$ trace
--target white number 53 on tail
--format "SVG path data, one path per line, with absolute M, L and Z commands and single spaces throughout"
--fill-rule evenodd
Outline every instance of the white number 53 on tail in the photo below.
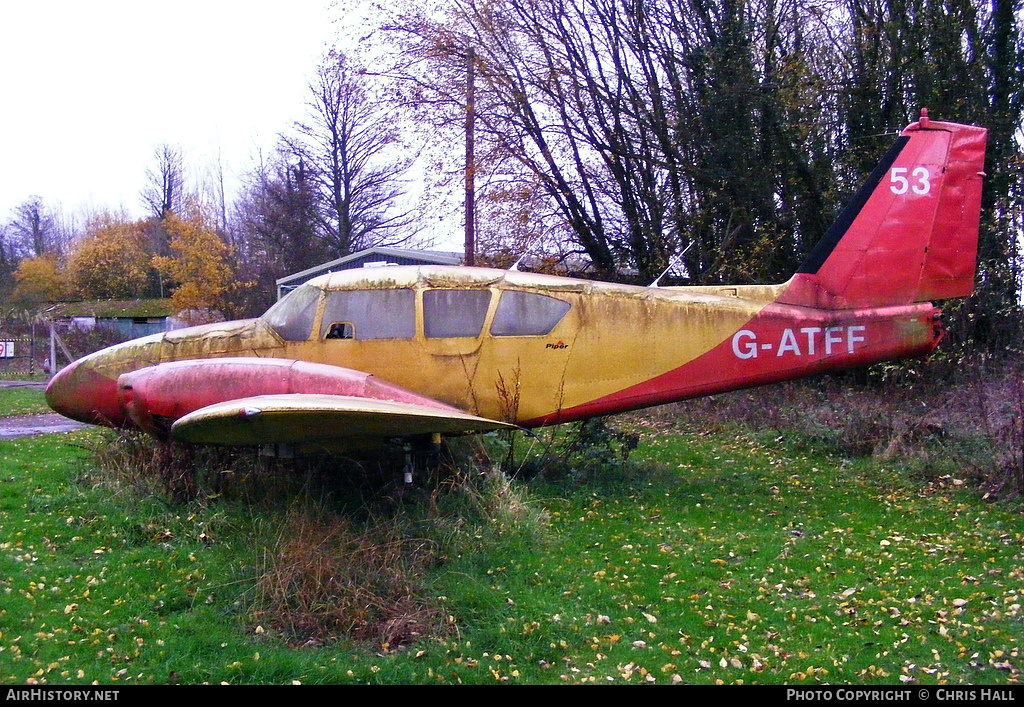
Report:
M 911 171 L 905 167 L 893 167 L 890 172 L 890 190 L 897 195 L 904 195 L 909 191 L 918 195 L 927 195 L 931 190 L 930 175 L 928 169 L 924 167 L 916 167 Z

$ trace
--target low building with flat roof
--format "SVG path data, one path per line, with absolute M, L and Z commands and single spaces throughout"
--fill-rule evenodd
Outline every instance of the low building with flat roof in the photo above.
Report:
M 422 250 L 399 248 L 377 247 L 363 250 L 284 277 L 276 280 L 278 299 L 305 282 L 317 276 L 346 269 L 395 266 L 393 265 L 462 265 L 464 254 L 454 252 Z

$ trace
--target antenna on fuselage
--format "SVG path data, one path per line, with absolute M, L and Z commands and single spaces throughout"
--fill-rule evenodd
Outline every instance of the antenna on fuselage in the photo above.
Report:
M 523 252 L 515 262 L 513 265 L 508 268 L 509 271 L 518 272 L 519 266 L 529 252 L 531 247 L 536 239 L 535 237 L 534 241 L 528 242 L 526 247 Z
M 682 258 L 685 254 L 693 245 L 693 241 L 691 241 L 681 253 L 670 258 L 668 265 L 660 274 L 648 287 L 658 287 L 661 279 L 679 262 L 681 262 Z

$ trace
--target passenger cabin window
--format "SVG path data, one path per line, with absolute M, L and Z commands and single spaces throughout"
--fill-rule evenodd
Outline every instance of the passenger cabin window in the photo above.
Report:
M 562 319 L 570 308 L 570 303 L 545 295 L 530 292 L 504 291 L 501 295 L 490 331 L 493 336 L 542 336 L 548 334 Z
M 414 338 L 415 330 L 415 299 L 413 289 L 382 289 L 378 290 L 343 290 L 328 293 L 321 328 L 321 338 L 367 340 Z
M 312 286 L 300 286 L 288 294 L 271 307 L 261 318 L 285 341 L 306 341 L 310 336 L 321 290 Z
M 425 291 L 423 295 L 424 333 L 427 338 L 474 338 L 480 336 L 489 304 L 491 294 L 489 290 L 457 290 L 436 289 Z

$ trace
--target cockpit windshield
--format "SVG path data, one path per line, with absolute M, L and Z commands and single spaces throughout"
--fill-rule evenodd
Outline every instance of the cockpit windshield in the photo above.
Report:
M 304 341 L 309 339 L 316 312 L 321 289 L 311 286 L 305 285 L 297 288 L 273 305 L 260 318 L 269 325 L 284 341 Z

